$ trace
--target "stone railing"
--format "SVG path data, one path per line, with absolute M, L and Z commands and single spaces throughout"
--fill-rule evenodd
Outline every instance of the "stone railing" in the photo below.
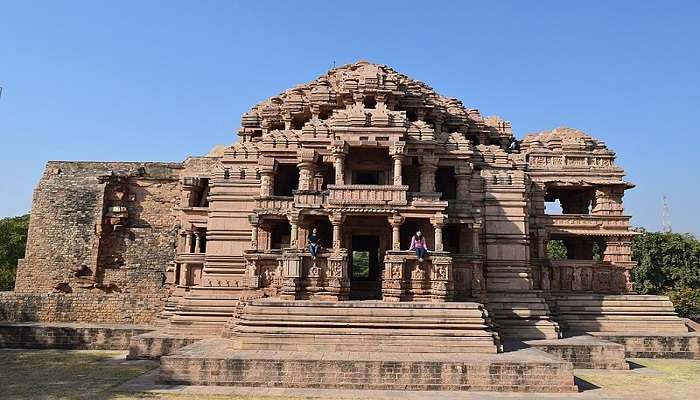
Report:
M 321 253 L 314 260 L 307 251 L 299 249 L 285 249 L 281 257 L 280 271 L 281 287 L 281 298 L 293 300 L 308 299 L 327 301 L 347 299 L 349 294 L 348 263 L 347 252 L 343 249 L 338 251 Z
M 446 253 L 433 252 L 423 262 L 419 262 L 412 251 L 387 251 L 384 260 L 385 265 L 382 280 L 382 297 L 384 301 L 429 301 L 438 302 L 453 300 L 453 271 L 452 258 Z
M 614 230 L 627 231 L 629 227 L 630 216 L 624 216 L 597 215 L 585 214 L 564 214 L 562 215 L 546 215 L 546 222 L 547 228 L 558 231 L 577 230 L 575 231 L 586 230 L 596 231 L 599 230 Z
M 281 252 L 270 252 L 248 251 L 244 253 L 244 258 L 246 262 L 246 268 L 244 276 L 244 282 L 245 286 L 251 289 L 262 289 L 269 292 L 274 295 L 278 293 L 282 286 L 282 280 L 283 256 Z
M 579 155 L 557 154 L 553 155 L 535 154 L 529 154 L 529 168 L 534 169 L 546 169 L 553 170 L 573 168 L 600 169 L 611 170 L 620 169 L 614 165 L 614 157 L 611 155 Z
M 588 260 L 553 260 L 548 263 L 535 264 L 531 266 L 531 272 L 534 288 L 548 292 L 587 292 L 620 294 L 633 292 L 630 271 L 631 267 L 616 265 L 608 262 Z
M 284 210 L 293 208 L 294 197 L 288 196 L 270 196 L 266 197 L 259 197 L 255 198 L 256 202 L 256 209 L 275 209 Z
M 412 205 L 436 205 L 436 203 L 443 203 L 446 207 L 449 202 L 441 200 L 442 193 L 438 192 L 411 192 L 407 195 Z
M 389 185 L 329 185 L 328 204 L 335 205 L 407 205 L 407 198 L 406 194 L 409 186 Z
M 294 206 L 302 208 L 320 208 L 323 204 L 327 194 L 321 191 L 301 190 L 295 190 L 294 193 Z

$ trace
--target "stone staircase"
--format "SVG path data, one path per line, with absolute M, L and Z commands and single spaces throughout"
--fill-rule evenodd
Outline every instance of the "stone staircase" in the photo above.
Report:
M 270 299 L 250 300 L 232 324 L 228 325 L 223 335 L 234 339 L 237 348 L 243 350 L 307 351 L 342 351 L 434 353 L 497 353 L 500 346 L 500 336 L 489 327 L 486 311 L 480 303 L 436 303 L 361 301 L 328 302 L 308 301 L 286 301 Z
M 178 334 L 199 335 L 219 336 L 225 324 L 234 314 L 239 301 L 244 295 L 243 291 L 221 290 L 207 288 L 199 290 L 191 290 L 178 302 L 169 319 L 170 323 L 167 328 L 168 333 Z
M 688 333 L 687 326 L 675 311 L 672 303 L 667 296 L 643 295 L 632 295 L 566 294 L 568 295 L 552 299 L 555 305 L 555 318 L 560 323 L 567 334 L 590 332 L 653 332 L 657 334 L 671 334 Z
M 537 291 L 510 291 L 508 292 L 489 292 L 487 306 L 494 320 L 495 326 L 502 339 L 507 340 L 521 340 L 556 339 L 560 337 L 559 325 L 551 319 L 549 307 Z

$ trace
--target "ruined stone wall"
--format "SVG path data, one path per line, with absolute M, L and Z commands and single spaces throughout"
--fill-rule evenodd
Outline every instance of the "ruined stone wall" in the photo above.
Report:
M 176 207 L 180 196 L 180 164 L 157 163 L 63 162 L 49 162 L 34 194 L 25 260 L 20 260 L 14 293 L 3 293 L 0 297 L 0 319 L 11 320 L 115 322 L 146 323 L 152 321 L 162 308 L 170 289 L 165 283 L 164 275 L 167 265 L 174 260 L 177 229 Z
M 78 163 L 49 162 L 34 194 L 25 258 L 19 263 L 15 287 L 16 292 L 48 292 L 53 290 L 59 283 L 68 279 L 70 273 L 69 266 L 91 265 L 91 252 L 97 238 L 94 230 L 101 217 L 105 184 L 99 182 L 97 178 L 99 165 L 106 169 L 106 164 L 97 164 L 92 168 L 86 168 Z
M 157 292 L 150 294 L 112 293 L 113 294 L 84 292 L 80 293 L 26 293 L 0 292 L 0 321 L 30 321 L 53 322 L 59 321 L 76 322 L 107 323 L 148 325 L 153 324 L 157 316 L 161 311 L 170 291 L 163 288 Z

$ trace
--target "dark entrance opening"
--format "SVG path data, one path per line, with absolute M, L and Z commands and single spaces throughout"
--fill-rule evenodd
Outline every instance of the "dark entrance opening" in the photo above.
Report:
M 355 300 L 376 300 L 381 299 L 381 289 L 380 276 L 381 270 L 379 250 L 380 241 L 378 236 L 368 235 L 353 235 L 352 239 L 350 255 L 350 299 Z

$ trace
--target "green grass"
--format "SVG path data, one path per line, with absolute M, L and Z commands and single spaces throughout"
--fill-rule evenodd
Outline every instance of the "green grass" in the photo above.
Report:
M 154 362 L 130 362 L 115 359 L 116 352 L 97 352 L 47 350 L 43 351 L 0 351 L 0 399 L 37 399 L 42 400 L 65 399 L 111 399 L 111 389 L 156 367 Z

